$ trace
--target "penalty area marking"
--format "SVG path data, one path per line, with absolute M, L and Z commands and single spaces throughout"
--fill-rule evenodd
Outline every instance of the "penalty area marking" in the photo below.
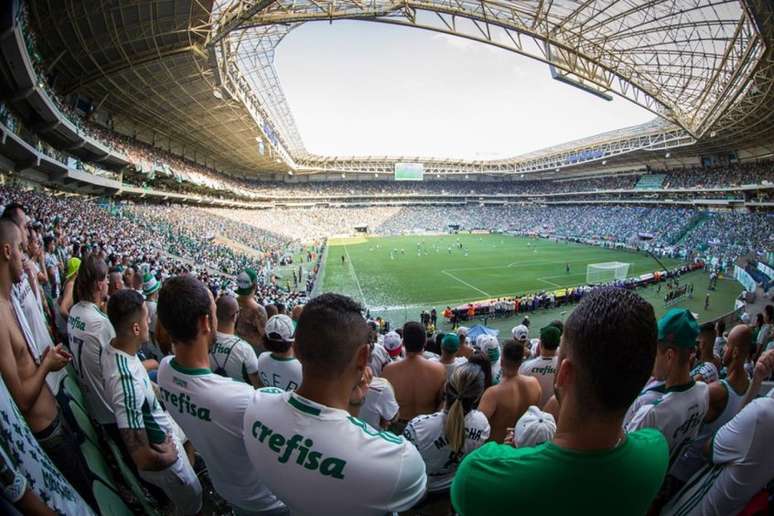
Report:
M 442 270 L 441 273 L 446 275 L 468 287 L 473 289 L 482 294 L 488 297 L 493 297 L 488 293 L 480 289 L 445 270 Z
M 543 278 L 535 278 L 539 281 L 541 281 L 557 288 L 567 288 L 560 285 L 551 281 L 547 280 Z

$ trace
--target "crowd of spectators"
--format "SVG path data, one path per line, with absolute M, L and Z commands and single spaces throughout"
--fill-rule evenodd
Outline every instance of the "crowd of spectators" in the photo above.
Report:
M 54 196 L 49 193 L 0 186 L 0 204 L 18 203 L 26 207 L 29 215 L 42 232 L 51 232 L 55 237 L 57 246 L 65 256 L 79 258 L 93 251 L 100 250 L 111 269 L 124 270 L 130 267 L 138 271 L 150 272 L 160 280 L 175 274 L 193 273 L 216 292 L 237 289 L 235 275 L 247 268 L 255 270 L 258 277 L 258 296 L 268 302 L 282 302 L 289 306 L 303 301 L 311 290 L 316 276 L 315 263 L 321 244 L 315 240 L 304 246 L 288 239 L 197 210 L 188 208 L 123 204 L 85 199 L 78 196 Z M 280 280 L 276 267 L 290 264 L 299 259 L 305 262 L 300 271 L 295 265 L 293 273 Z M 234 247 L 216 243 L 216 236 L 232 239 Z
M 697 251 L 719 257 L 769 251 L 774 246 L 772 226 L 774 217 L 767 212 L 755 213 L 730 212 L 726 213 L 708 212 L 692 208 L 617 207 L 605 206 L 490 206 L 477 204 L 464 206 L 432 206 L 337 208 L 275 208 L 262 210 L 206 209 L 209 213 L 249 224 L 263 230 L 303 241 L 311 239 L 351 232 L 355 226 L 367 226 L 369 232 L 380 234 L 399 234 L 419 231 L 448 232 L 451 225 L 459 225 L 464 230 L 480 229 L 507 232 L 538 234 L 631 244 L 645 234 L 655 247 L 673 247 L 687 251 Z
M 506 514 L 534 510 L 535 500 L 555 495 L 557 482 L 565 492 L 540 508 L 548 516 L 567 514 L 754 514 L 774 475 L 769 439 L 774 429 L 774 394 L 762 383 L 774 373 L 774 306 L 767 306 L 754 327 L 743 320 L 726 334 L 722 325 L 700 327 L 690 310 L 672 309 L 657 321 L 652 307 L 626 283 L 570 291 L 578 305 L 566 319 L 532 329 L 527 317 L 504 338 L 460 326 L 445 334 L 429 327 L 437 313 L 387 333 L 352 299 L 329 292 L 293 306 L 261 300 L 254 270 L 239 273 L 235 292 L 212 288 L 196 270 L 179 270 L 158 279 L 151 272 L 164 260 L 151 230 L 136 225 L 113 206 L 3 188 L 0 222 L 0 424 L 1 508 L 27 514 L 104 514 L 140 512 L 288 515 L 293 514 Z M 558 300 L 536 297 L 513 300 L 513 312 L 524 313 Z M 61 311 L 71 284 L 65 326 L 50 324 L 53 298 Z M 233 227 L 215 218 L 218 228 L 235 236 Z M 142 255 L 141 263 L 123 260 L 128 255 Z M 199 231 L 216 227 L 195 221 Z

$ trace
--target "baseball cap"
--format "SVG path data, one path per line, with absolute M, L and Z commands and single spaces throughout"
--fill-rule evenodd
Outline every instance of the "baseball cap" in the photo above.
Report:
M 456 333 L 457 336 L 467 336 L 468 332 L 469 329 L 467 327 L 461 326 L 457 328 Z
M 81 260 L 76 257 L 72 257 L 67 261 L 66 280 L 70 280 L 74 276 L 76 275 L 79 269 L 81 264 Z
M 745 324 L 749 324 L 751 319 L 750 314 L 746 312 L 741 315 L 741 322 Z
M 515 340 L 524 341 L 528 339 L 529 335 L 529 331 L 528 327 L 522 324 L 523 325 L 518 325 L 512 329 L 512 335 Z
M 500 357 L 500 350 L 499 343 L 496 336 L 490 335 L 486 335 L 482 342 L 480 344 L 482 353 L 486 355 L 490 362 L 496 362 Z
M 399 334 L 394 331 L 390 331 L 384 336 L 383 345 L 386 350 L 391 357 L 394 357 L 399 355 L 401 351 L 401 338 Z
M 460 338 L 455 334 L 451 333 L 445 335 L 441 342 L 441 348 L 450 352 L 456 352 L 460 347 Z
M 142 286 L 143 290 L 143 296 L 147 297 L 158 291 L 161 287 L 161 283 L 154 276 L 149 273 L 145 273 L 143 277 L 143 282 Z
M 294 327 L 292 319 L 288 316 L 283 314 L 275 315 L 268 319 L 265 329 L 267 338 L 274 340 L 280 340 L 284 342 L 294 342 Z
M 254 270 L 250 269 L 246 269 L 240 273 L 237 277 L 237 295 L 247 295 L 251 294 L 253 288 L 257 283 L 257 274 Z
M 556 423 L 554 417 L 550 414 L 542 411 L 537 407 L 532 404 L 517 422 L 514 428 L 514 446 L 519 447 L 529 447 L 538 445 L 553 438 L 556 431 Z
M 557 327 L 552 325 L 549 325 L 541 329 L 540 334 L 540 341 L 545 344 L 551 349 L 559 345 L 561 336 L 561 332 Z
M 693 348 L 696 344 L 696 339 L 700 332 L 700 327 L 693 314 L 687 309 L 672 308 L 658 322 L 658 341 L 683 348 Z

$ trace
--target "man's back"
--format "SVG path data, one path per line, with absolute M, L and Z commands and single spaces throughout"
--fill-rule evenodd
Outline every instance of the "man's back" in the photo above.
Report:
M 263 340 L 264 330 L 267 318 L 265 312 L 252 297 L 244 296 L 239 296 L 237 299 L 240 310 L 235 329 L 235 333 L 253 346 L 257 354 L 263 351 Z
M 708 386 L 702 382 L 692 382 L 688 384 L 669 388 L 661 399 L 641 408 L 626 427 L 627 431 L 632 431 L 643 428 L 657 428 L 665 435 L 670 451 L 670 461 L 674 461 L 684 449 L 696 436 L 709 407 Z
M 399 419 L 406 422 L 418 415 L 433 413 L 437 411 L 440 401 L 440 394 L 446 379 L 446 367 L 437 362 L 432 362 L 420 356 L 410 356 L 403 360 L 389 364 L 384 369 L 382 374 L 393 386 L 397 401 L 400 407 Z
M 519 374 L 522 375 L 536 377 L 541 386 L 542 392 L 542 396 L 538 406 L 542 408 L 548 400 L 554 393 L 554 377 L 556 372 L 557 356 L 545 357 L 541 356 L 524 362 L 520 367 Z
M 258 471 L 245 458 L 246 451 L 242 433 L 242 426 L 245 410 L 255 394 L 253 387 L 241 382 L 236 382 L 205 369 L 191 369 L 183 367 L 172 357 L 167 357 L 160 363 L 158 377 L 161 400 L 169 410 L 170 415 L 184 431 L 206 463 L 215 489 L 230 503 L 243 509 L 268 510 L 282 506 L 260 481 Z
M 530 376 L 514 375 L 516 376 L 504 378 L 500 383 L 489 388 L 485 391 L 480 404 L 479 409 L 486 414 L 490 422 L 491 428 L 490 441 L 502 443 L 506 435 L 506 429 L 513 427 L 529 406 L 538 404 L 541 399 L 541 388 L 537 379 Z
M 408 509 L 422 498 L 426 486 L 425 465 L 415 447 L 403 438 L 388 432 L 378 432 L 362 420 L 352 417 L 345 411 L 324 406 L 302 397 L 294 392 L 284 392 L 276 388 L 259 389 L 245 414 L 243 430 L 248 457 L 269 489 L 287 504 L 291 514 L 298 515 L 356 514 L 376 516 Z
M 209 353 L 210 368 L 216 373 L 244 383 L 250 383 L 249 375 L 256 373 L 258 368 L 258 360 L 254 350 L 250 344 L 235 335 L 229 335 L 218 332 L 216 335 L 216 341 Z
M 102 362 L 102 356 L 104 349 L 115 336 L 113 328 L 106 315 L 93 303 L 82 301 L 72 307 L 68 320 L 68 328 L 70 348 L 73 355 L 73 363 L 78 374 L 80 386 L 83 390 L 92 415 L 100 424 L 111 424 L 115 422 L 112 409 L 110 404 L 105 396 Z
M 457 471 L 451 492 L 453 507 L 461 514 L 532 514 L 536 512 L 536 501 L 541 500 L 539 512 L 542 516 L 577 514 L 645 514 L 663 479 L 667 466 L 667 445 L 662 435 L 652 428 L 630 433 L 616 448 L 597 452 L 581 452 L 565 449 L 548 442 L 532 448 L 514 448 L 509 445 L 489 443 L 466 457 Z

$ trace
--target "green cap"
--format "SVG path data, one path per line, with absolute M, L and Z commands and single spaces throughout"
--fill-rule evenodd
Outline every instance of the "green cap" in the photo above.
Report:
M 237 295 L 247 295 L 251 294 L 253 289 L 257 283 L 257 274 L 254 270 L 250 269 L 246 269 L 240 273 L 237 277 Z
M 450 333 L 445 335 L 442 340 L 441 345 L 442 349 L 452 352 L 456 352 L 460 346 L 460 340 L 458 336 L 454 333 Z
M 658 341 L 681 348 L 690 348 L 696 346 L 696 339 L 700 332 L 700 328 L 698 323 L 693 315 L 689 310 L 673 308 L 666 313 L 658 322 Z
M 552 325 L 548 325 L 540 330 L 540 341 L 551 349 L 558 347 L 560 342 L 561 334 L 560 330 L 556 326 Z

